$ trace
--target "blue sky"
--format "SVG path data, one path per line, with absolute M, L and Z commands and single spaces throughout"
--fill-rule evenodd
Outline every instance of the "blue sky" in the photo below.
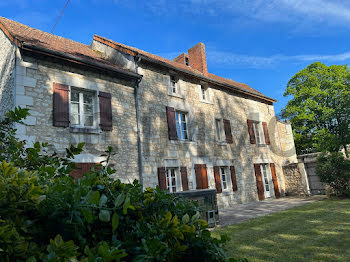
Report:
M 54 33 L 90 45 L 94 33 L 171 59 L 202 41 L 206 46 L 208 70 L 212 73 L 247 84 L 269 96 L 278 100 L 275 106 L 277 113 L 284 107 L 288 99 L 283 97 L 287 82 L 294 74 L 314 61 L 320 61 L 328 64 L 347 64 L 350 59 L 350 1 L 342 0 L 181 0 L 167 1 L 163 0 L 71 0 Z M 0 0 L 0 15 L 45 31 L 50 31 L 67 0 Z

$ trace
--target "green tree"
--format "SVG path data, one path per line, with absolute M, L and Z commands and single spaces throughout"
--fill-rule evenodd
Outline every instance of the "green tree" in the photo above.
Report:
M 328 66 L 320 62 L 315 62 L 299 72 L 291 78 L 287 85 L 284 97 L 292 97 L 282 111 L 282 116 L 291 121 L 294 131 L 294 137 L 298 154 L 302 153 L 322 151 L 336 152 L 350 144 L 350 72 L 347 65 L 334 65 Z

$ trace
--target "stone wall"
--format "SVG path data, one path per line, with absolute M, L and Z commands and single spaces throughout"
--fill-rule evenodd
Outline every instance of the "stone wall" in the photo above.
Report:
M 25 139 L 30 143 L 37 141 L 52 143 L 52 150 L 63 153 L 65 148 L 74 143 L 85 142 L 85 153 L 76 157 L 75 162 L 99 162 L 105 158 L 99 156 L 104 153 L 108 146 L 112 146 L 115 150 L 115 155 L 112 157 L 111 162 L 117 171 L 116 176 L 124 182 L 131 182 L 135 179 L 139 179 L 138 168 L 137 143 L 136 116 L 133 83 L 99 73 L 60 62 L 40 59 L 41 60 L 26 56 L 21 57 L 17 57 L 19 67 L 16 78 L 21 85 L 16 85 L 16 95 L 17 93 L 16 105 L 29 108 L 31 116 L 26 121 L 25 125 L 18 126 L 19 136 Z M 100 91 L 112 93 L 113 131 L 103 131 L 99 128 L 98 121 L 95 129 L 91 133 L 81 132 L 77 132 L 70 128 L 58 127 L 53 126 L 52 112 L 53 104 L 53 82 L 69 85 L 71 87 L 80 88 L 94 92 L 96 94 Z M 94 117 L 99 118 L 98 111 Z M 98 101 L 96 101 L 96 108 L 98 108 Z
M 140 85 L 141 131 L 142 136 L 143 160 L 144 167 L 143 171 L 144 183 L 146 187 L 154 187 L 158 185 L 157 174 L 157 167 L 166 166 L 170 160 L 175 161 L 180 166 L 187 166 L 188 172 L 189 189 L 194 189 L 195 177 L 194 164 L 206 164 L 209 178 L 209 188 L 215 189 L 215 182 L 213 172 L 213 165 L 235 166 L 238 187 L 238 191 L 233 192 L 230 185 L 227 191 L 218 195 L 218 204 L 222 207 L 258 200 L 253 163 L 275 163 L 280 190 L 284 195 L 285 189 L 285 178 L 283 174 L 282 165 L 287 159 L 282 153 L 280 146 L 275 114 L 273 105 L 256 100 L 213 86 L 209 86 L 209 101 L 202 101 L 200 97 L 200 82 L 180 74 L 177 75 L 179 85 L 182 90 L 180 95 L 174 96 L 169 94 L 169 80 L 171 72 L 165 69 L 157 68 L 145 63 L 141 63 L 138 73 L 142 74 L 143 78 Z M 168 139 L 168 132 L 166 112 L 166 105 L 188 112 L 190 141 L 174 141 Z M 250 144 L 247 126 L 247 119 L 254 119 L 267 122 L 271 141 L 271 145 L 261 146 Z M 230 144 L 216 141 L 215 130 L 215 118 L 221 118 L 230 120 L 234 143 Z M 296 155 L 290 157 L 296 159 Z
M 13 95 L 15 83 L 15 72 L 14 74 L 15 63 L 16 47 L 7 37 L 0 29 L 0 120 L 7 111 L 13 108 L 14 102 L 14 95 Z
M 286 166 L 283 166 L 283 171 L 286 181 L 286 195 L 295 196 L 299 196 L 306 195 L 305 188 L 302 181 L 302 175 L 300 171 L 297 163 L 293 163 Z

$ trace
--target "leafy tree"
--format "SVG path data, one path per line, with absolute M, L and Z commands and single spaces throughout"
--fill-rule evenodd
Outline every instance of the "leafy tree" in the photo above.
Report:
M 327 66 L 320 62 L 315 62 L 292 77 L 288 83 L 284 96 L 293 96 L 282 111 L 282 116 L 290 120 L 294 130 L 294 137 L 298 153 L 304 153 L 322 151 L 336 152 L 344 148 L 346 152 L 346 145 L 350 144 L 350 73 L 347 65 L 335 65 Z

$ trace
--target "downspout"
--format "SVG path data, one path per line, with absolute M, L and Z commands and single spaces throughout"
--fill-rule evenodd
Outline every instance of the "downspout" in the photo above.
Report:
M 141 191 L 145 190 L 144 189 L 143 180 L 143 168 L 142 149 L 141 139 L 140 126 L 140 120 L 139 101 L 139 83 L 141 82 L 142 78 L 136 79 L 134 91 L 135 101 L 136 113 L 137 133 L 137 137 L 138 155 L 138 159 L 139 175 L 139 179 L 141 187 Z M 135 58 L 135 71 L 138 75 L 138 63 L 139 63 L 141 59 L 140 57 L 136 55 Z

